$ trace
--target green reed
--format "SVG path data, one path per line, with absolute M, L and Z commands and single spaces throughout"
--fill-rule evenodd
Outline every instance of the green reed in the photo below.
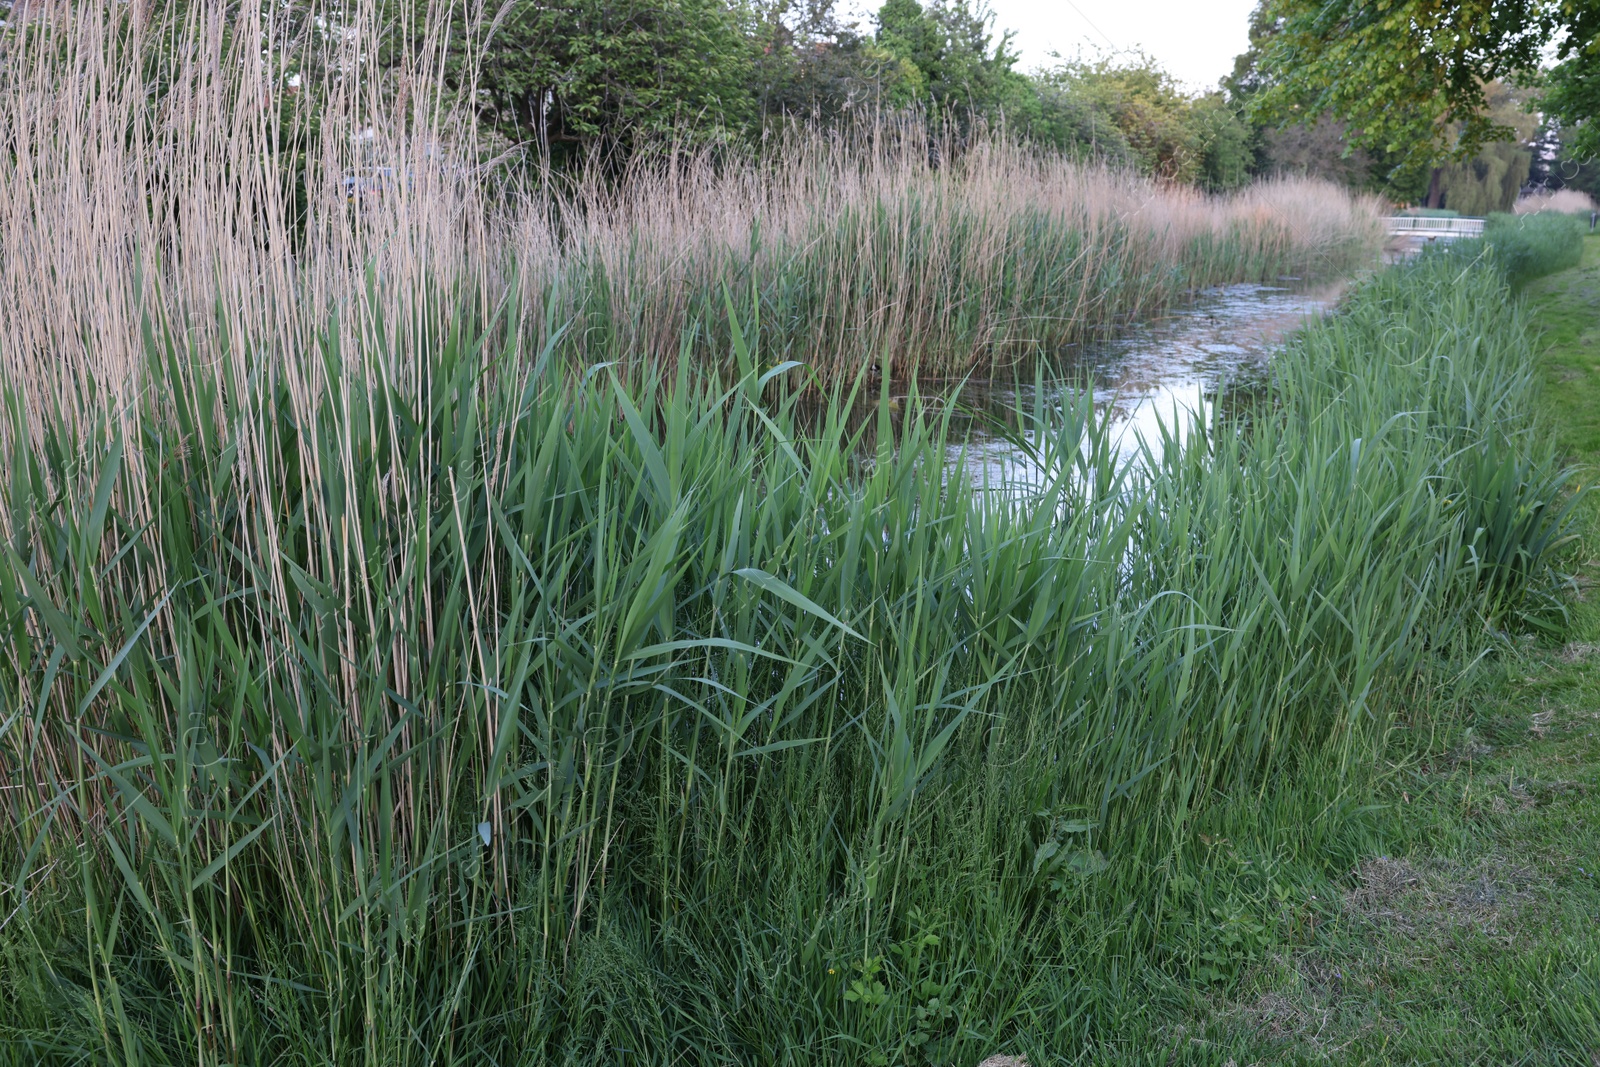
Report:
M 217 359 L 154 321 L 146 329 L 149 388 L 123 408 L 93 396 L 106 418 L 91 438 L 12 402 L 3 493 L 0 872 L 0 1040 L 18 1062 L 971 1063 L 1002 1046 L 1056 1052 L 1115 1037 L 1135 970 L 1153 960 L 1181 975 L 1217 965 L 1162 948 L 1195 820 L 1220 805 L 1262 804 L 1297 779 L 1333 796 L 1359 782 L 1438 655 L 1478 655 L 1508 626 L 1554 625 L 1568 493 L 1548 442 L 1532 432 L 1528 324 L 1492 270 L 1434 257 L 1365 282 L 1338 317 L 1307 327 L 1277 361 L 1271 398 L 1247 425 L 1197 425 L 1121 462 L 1111 426 L 1080 393 L 1019 409 L 1043 478 L 1012 495 L 979 491 L 951 449 L 950 408 L 878 392 L 873 420 L 849 418 L 875 388 L 858 382 L 815 414 L 768 347 L 767 320 L 723 314 L 732 375 L 562 373 L 559 330 L 533 351 L 516 307 L 394 307 L 426 341 L 407 376 L 382 372 L 403 339 L 373 320 L 351 353 L 331 323 L 320 349 L 277 363 L 235 341 Z M 326 386 L 299 403 L 296 376 Z
M 1248 194 L 1263 203 L 1254 210 L 1221 200 L 1125 188 L 1111 175 L 1097 175 L 1078 204 L 1056 192 L 1047 206 L 1027 207 L 1028 192 L 1082 177 L 1014 149 L 998 148 L 966 164 L 967 173 L 935 175 L 897 187 L 824 199 L 783 226 L 754 225 L 744 238 L 609 232 L 573 242 L 560 271 L 528 270 L 532 301 L 568 328 L 558 352 L 570 363 L 635 362 L 645 353 L 667 362 L 684 355 L 720 375 L 736 373 L 725 303 L 731 292 L 737 319 L 762 321 L 766 356 L 802 359 L 825 387 L 846 387 L 867 365 L 879 370 L 885 352 L 889 374 L 947 380 L 1020 364 L 1039 351 L 1105 336 L 1131 321 L 1142 321 L 1218 284 L 1343 277 L 1373 260 L 1377 239 L 1374 215 L 1339 191 L 1265 186 Z M 864 146 L 859 165 L 805 153 L 793 167 L 814 169 L 815 197 L 858 167 L 869 180 L 915 166 Z M 1299 199 L 1314 201 L 1328 219 L 1297 227 Z M 996 195 L 987 203 L 973 191 L 992 184 Z M 1125 198 L 1127 218 L 1104 201 Z M 697 174 L 693 180 L 713 188 L 718 178 Z M 684 324 L 694 324 L 692 341 L 682 343 Z M 808 195 L 798 188 L 785 195 L 798 202 Z
M 1480 254 L 1484 245 L 1491 247 L 1497 265 L 1514 289 L 1519 289 L 1529 281 L 1577 266 L 1581 260 L 1585 221 L 1580 215 L 1551 211 L 1523 215 L 1493 214 L 1486 221 L 1484 236 L 1480 239 L 1463 242 L 1448 251 L 1464 261 Z

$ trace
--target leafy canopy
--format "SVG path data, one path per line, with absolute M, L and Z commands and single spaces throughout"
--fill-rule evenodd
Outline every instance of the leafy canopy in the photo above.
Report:
M 877 13 L 877 44 L 904 61 L 916 72 L 916 85 L 923 103 L 957 117 L 982 115 L 990 117 L 1019 108 L 1031 89 L 1027 78 L 1015 69 L 1018 56 L 1011 48 L 1011 33 L 994 34 L 992 13 L 982 7 L 975 8 L 966 0 L 934 0 L 926 8 L 914 0 L 887 0 Z
M 1348 124 L 1351 144 L 1390 155 L 1465 158 L 1486 144 L 1510 138 L 1515 131 L 1494 119 L 1485 87 L 1492 82 L 1526 79 L 1536 74 L 1545 49 L 1553 45 L 1559 56 L 1593 64 L 1600 42 L 1600 7 L 1591 0 L 1265 0 L 1260 62 L 1264 84 L 1250 99 L 1255 116 L 1283 123 L 1304 116 L 1331 115 Z
M 1544 97 L 1545 110 L 1560 125 L 1563 155 L 1575 165 L 1592 167 L 1600 157 L 1600 38 L 1596 38 L 1550 73 Z
M 626 146 L 640 138 L 741 128 L 753 121 L 750 49 L 732 10 L 721 0 L 563 0 L 554 4 L 531 0 L 506 0 L 490 25 L 459 10 L 455 12 L 454 47 L 445 74 L 452 89 L 475 88 L 480 116 L 515 142 L 532 137 L 560 157 L 586 145 Z

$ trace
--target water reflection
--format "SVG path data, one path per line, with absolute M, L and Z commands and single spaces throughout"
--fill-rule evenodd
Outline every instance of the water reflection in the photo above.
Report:
M 1194 303 L 1161 320 L 1131 328 L 1120 337 L 1062 353 L 1047 361 L 1042 385 L 994 381 L 968 384 L 960 393 L 961 405 L 978 413 L 978 418 L 963 419 L 951 450 L 952 463 L 964 447 L 972 484 L 998 489 L 1038 484 L 1040 474 L 1025 448 L 1012 441 L 1017 407 L 1033 407 L 1040 387 L 1048 406 L 1058 405 L 1066 392 L 1092 382 L 1095 407 L 1111 421 L 1114 446 L 1124 461 L 1137 461 L 1141 439 L 1155 448 L 1165 433 L 1180 440 L 1192 412 L 1210 419 L 1216 404 L 1235 394 L 1257 392 L 1267 383 L 1269 361 L 1291 331 L 1334 306 L 1343 284 L 1312 289 L 1244 284 L 1204 292 Z

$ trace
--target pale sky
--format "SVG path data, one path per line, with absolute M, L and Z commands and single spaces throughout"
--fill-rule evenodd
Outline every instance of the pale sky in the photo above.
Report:
M 1248 21 L 1256 0 L 990 0 L 997 27 L 1015 30 L 1014 45 L 1020 51 L 1024 70 L 1047 64 L 1052 50 L 1070 57 L 1082 49 L 1086 58 L 1097 52 L 1140 49 L 1152 55 L 1185 86 L 1193 90 L 1213 89 L 1220 78 L 1231 72 L 1234 57 L 1248 48 Z
M 1102 53 L 1141 50 L 1152 55 L 1188 89 L 1197 91 L 1213 89 L 1220 78 L 1231 72 L 1234 57 L 1248 48 L 1248 22 L 1256 0 L 989 0 L 996 28 L 1016 30 L 1013 42 L 1025 71 L 1050 64 L 1052 51 L 1070 58 L 1082 52 L 1085 59 Z M 871 14 L 883 0 L 853 0 L 840 6 L 853 11 L 868 32 L 873 26 Z

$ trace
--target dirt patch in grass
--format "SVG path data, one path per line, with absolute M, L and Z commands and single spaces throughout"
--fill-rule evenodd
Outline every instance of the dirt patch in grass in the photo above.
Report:
M 1581 642 L 1572 642 L 1563 647 L 1558 655 L 1560 661 L 1567 664 L 1578 664 L 1589 660 L 1600 654 L 1600 644 Z
M 1238 1014 L 1254 1033 L 1275 1043 L 1293 1040 L 1314 1044 L 1327 1027 L 1332 1013 L 1332 1008 L 1315 1009 L 1277 992 L 1268 992 L 1239 1009 Z
M 1345 915 L 1357 920 L 1382 924 L 1403 933 L 1418 934 L 1429 930 L 1472 923 L 1490 934 L 1507 918 L 1532 899 L 1537 876 L 1531 868 L 1486 861 L 1470 868 L 1444 861 L 1430 861 L 1418 864 L 1402 859 L 1379 857 L 1365 861 L 1353 872 L 1357 884 L 1344 895 Z M 1529 792 L 1526 803 L 1531 807 L 1536 802 Z M 1505 799 L 1497 795 L 1492 799 L 1505 805 Z
M 1406 861 L 1380 857 L 1364 861 L 1355 872 L 1358 884 L 1346 894 L 1346 907 L 1356 914 L 1369 918 L 1385 916 L 1393 913 L 1393 906 L 1404 896 L 1423 885 L 1423 874 Z
M 1258 1038 L 1275 1045 L 1295 1045 L 1320 1057 L 1334 1057 L 1378 1027 L 1378 1020 L 1368 1019 L 1353 1028 L 1347 1024 L 1338 1005 L 1297 1000 L 1276 992 L 1268 992 L 1231 1013 L 1237 1021 Z
M 1314 950 L 1292 956 L 1280 955 L 1261 972 L 1263 976 L 1275 974 L 1274 987 L 1253 998 L 1232 1003 L 1219 1012 L 1217 1020 L 1275 1046 L 1293 1045 L 1318 1058 L 1331 1058 L 1375 1032 L 1393 1027 L 1392 1021 L 1365 1010 L 1365 999 L 1374 989 L 1374 979 L 1361 972 L 1346 973 Z

